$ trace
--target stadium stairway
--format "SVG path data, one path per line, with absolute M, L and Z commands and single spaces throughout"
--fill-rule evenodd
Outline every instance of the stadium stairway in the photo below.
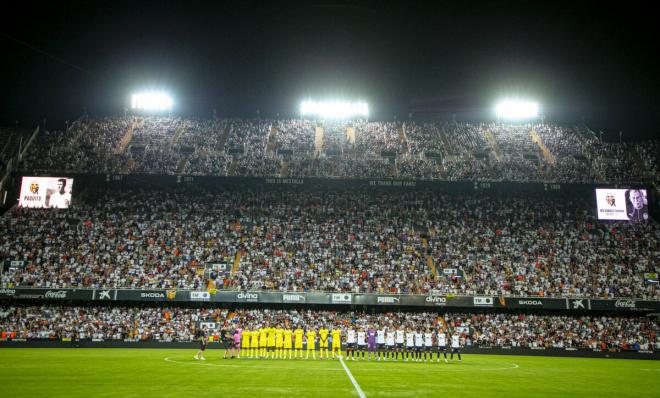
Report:
M 315 156 L 318 157 L 321 153 L 323 147 L 324 139 L 324 130 L 322 127 L 318 126 L 315 129 L 315 139 L 314 143 L 315 149 Z
M 235 312 L 232 312 L 228 313 L 228 314 L 226 318 L 226 323 L 227 323 L 231 322 L 236 315 L 236 313 Z
M 631 156 L 636 168 L 639 170 L 645 170 L 648 174 L 649 176 L 653 176 L 653 170 L 652 170 L 648 167 L 647 166 L 643 160 L 636 147 L 633 146 L 630 150 L 631 152 Z
M 188 153 L 183 156 L 183 157 L 179 162 L 177 168 L 176 174 L 183 174 L 184 171 L 187 163 L 188 163 L 188 161 L 192 155 L 192 153 Z
M 183 121 L 179 126 L 172 137 L 169 144 L 170 148 L 174 146 L 178 141 L 180 137 L 183 133 L 185 130 L 187 126 L 185 121 Z
M 403 127 L 400 127 L 402 126 L 397 127 L 397 132 L 399 136 L 400 141 L 402 145 L 402 153 L 406 154 L 407 152 L 408 154 L 408 145 L 407 136 L 405 130 L 405 123 Z
M 443 164 L 441 160 L 436 160 L 436 168 L 438 175 L 441 179 L 446 179 L 446 171 Z
M 241 250 L 237 250 L 234 260 L 232 268 L 232 275 L 235 275 L 239 268 L 242 255 Z
M 274 126 L 271 126 L 266 146 L 266 153 L 270 155 L 271 155 L 275 152 L 277 142 L 276 138 L 278 133 L 278 129 Z
M 490 146 L 491 150 L 495 156 L 497 160 L 497 161 L 501 161 L 502 155 L 501 156 L 501 151 L 494 136 L 492 132 L 489 129 L 484 131 L 484 135 L 486 139 Z
M 535 130 L 531 130 L 530 133 L 531 139 L 539 148 L 546 162 L 551 165 L 555 165 L 556 161 L 555 157 L 545 145 L 541 138 Z
M 218 151 L 223 151 L 229 136 L 230 132 L 230 130 L 228 126 L 227 126 L 223 129 L 221 138 L 219 144 Z
M 356 138 L 355 128 L 353 127 L 347 127 L 346 134 L 347 141 L 352 144 L 355 144 Z
M 440 131 L 439 137 L 443 145 L 443 147 L 447 149 L 447 151 L 451 148 L 450 141 L 449 141 L 447 132 L 445 127 L 443 126 Z M 445 153 L 445 151 L 443 151 L 443 158 L 449 154 L 450 153 Z
M 441 324 L 443 329 L 448 331 L 449 330 L 446 321 L 443 316 L 438 316 L 436 319 L 437 323 L 439 323 Z
M 128 174 L 133 170 L 135 165 L 135 161 L 133 158 L 129 158 L 122 168 L 121 173 L 124 174 Z
M 286 160 L 282 160 L 280 171 L 280 176 L 283 177 L 287 177 L 288 175 L 288 161 Z
M 422 245 L 424 249 L 424 257 L 425 255 L 427 265 L 431 270 L 435 280 L 437 280 L 437 271 L 432 257 L 429 253 L 428 247 L 429 248 L 428 242 L 426 238 L 422 238 Z
M 114 153 L 116 155 L 122 154 L 128 146 L 132 140 L 134 134 L 134 130 L 142 125 L 144 121 L 142 118 L 137 118 L 130 122 L 126 132 L 120 141 Z
M 234 156 L 228 168 L 227 176 L 233 176 L 238 166 L 238 158 Z

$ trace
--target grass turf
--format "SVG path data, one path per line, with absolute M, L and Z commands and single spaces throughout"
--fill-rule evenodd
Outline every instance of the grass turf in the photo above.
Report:
M 20 349 L 0 348 L 0 397 L 31 397 L 35 396 L 60 397 L 215 397 L 222 396 L 245 397 L 321 397 L 358 396 L 357 392 L 339 362 L 330 360 L 221 360 L 222 352 L 218 350 L 207 350 L 207 361 L 194 361 L 194 350 L 136 349 Z M 660 362 L 634 360 L 504 356 L 490 355 L 464 355 L 462 363 L 425 363 L 346 361 L 348 367 L 367 397 L 436 397 L 440 395 L 462 397 L 523 397 L 536 396 L 559 397 L 643 397 L 660 395 Z

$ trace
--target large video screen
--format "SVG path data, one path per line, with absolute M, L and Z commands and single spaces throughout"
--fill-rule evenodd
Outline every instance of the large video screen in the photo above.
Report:
M 18 207 L 35 208 L 67 208 L 71 205 L 73 179 L 64 177 L 23 177 L 22 180 Z
M 598 220 L 613 220 L 637 222 L 647 222 L 649 218 L 648 198 L 646 189 L 599 189 L 596 189 Z

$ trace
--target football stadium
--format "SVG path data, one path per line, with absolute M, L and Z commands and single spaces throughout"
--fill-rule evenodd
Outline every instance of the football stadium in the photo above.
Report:
M 3 79 L 6 94 L 0 104 L 0 363 L 0 397 L 436 397 L 440 395 L 466 397 L 656 397 L 660 388 L 660 142 L 656 106 L 643 87 L 658 84 L 646 55 L 619 60 L 620 45 L 641 50 L 656 24 L 639 24 L 623 35 L 608 30 L 608 23 L 644 20 L 643 9 L 584 20 L 591 8 L 550 9 L 540 18 L 540 8 L 488 5 L 476 9 L 418 3 L 320 2 L 281 4 L 80 4 L 63 2 L 37 11 L 17 9 L 16 20 L 0 29 L 0 42 L 7 57 Z M 560 50 L 551 58 L 537 51 L 541 44 Z M 584 53 L 573 48 L 578 40 L 596 44 Z M 506 60 L 504 74 L 490 57 Z M 612 84 L 609 95 L 601 89 L 605 78 Z M 604 56 L 612 63 L 595 68 Z

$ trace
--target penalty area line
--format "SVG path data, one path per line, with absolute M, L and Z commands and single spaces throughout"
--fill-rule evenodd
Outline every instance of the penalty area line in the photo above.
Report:
M 340 357 L 339 355 L 339 360 L 342 366 L 349 378 L 357 392 L 359 397 L 362 398 L 366 398 L 366 396 L 353 376 L 348 368 L 344 362 L 341 355 Z

